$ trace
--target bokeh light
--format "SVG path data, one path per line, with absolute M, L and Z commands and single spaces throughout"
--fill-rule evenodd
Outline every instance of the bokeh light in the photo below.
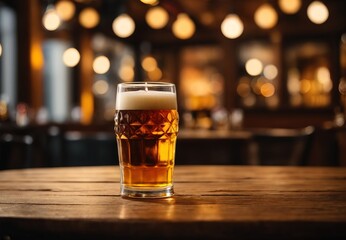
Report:
M 103 80 L 98 80 L 96 81 L 95 81 L 92 87 L 93 91 L 96 95 L 102 95 L 106 93 L 107 93 L 108 89 L 109 89 L 109 85 L 107 81 Z
M 157 67 L 157 62 L 154 57 L 149 56 L 147 56 L 143 59 L 141 64 L 143 69 L 148 72 L 155 70 Z
M 78 50 L 74 48 L 70 48 L 66 50 L 65 51 L 63 54 L 63 61 L 65 65 L 69 67 L 73 67 L 77 65 L 79 63 L 80 59 L 80 54 Z
M 103 74 L 107 72 L 110 68 L 110 63 L 109 59 L 105 56 L 100 56 L 96 58 L 95 57 L 93 64 L 93 70 L 98 74 Z
M 238 95 L 244 98 L 248 96 L 251 92 L 250 81 L 251 80 L 245 77 L 244 77 L 240 79 L 238 84 L 237 87 L 237 91 Z
M 314 1 L 308 6 L 307 11 L 308 18 L 314 23 L 317 24 L 321 24 L 325 22 L 328 18 L 329 16 L 329 12 L 327 7 L 322 2 L 318 1 Z
M 60 17 L 55 9 L 56 8 L 49 8 L 45 13 L 42 20 L 43 26 L 49 31 L 54 31 L 58 29 L 61 23 Z
M 161 69 L 157 68 L 156 68 L 153 70 L 148 72 L 147 75 L 148 73 L 148 78 L 152 81 L 157 81 L 161 79 L 163 74 L 162 73 Z
M 145 4 L 152 5 L 153 6 L 158 4 L 158 0 L 140 0 L 141 2 Z
M 124 65 L 119 68 L 118 73 L 119 77 L 125 82 L 128 82 L 133 81 L 135 73 L 134 72 L 134 68 L 128 65 Z
M 112 27 L 113 31 L 117 36 L 122 38 L 126 38 L 132 35 L 135 29 L 135 24 L 134 20 L 128 15 L 126 14 L 122 14 L 113 20 Z
M 275 91 L 275 86 L 271 83 L 267 83 L 269 82 L 265 83 L 261 86 L 260 90 L 261 94 L 265 97 L 270 97 L 274 95 Z
M 166 26 L 168 22 L 169 18 L 169 16 L 166 10 L 163 8 L 159 6 L 151 8 L 150 8 L 146 14 L 145 19 L 149 26 L 154 29 L 160 29 Z
M 82 26 L 89 29 L 97 26 L 100 20 L 100 18 L 99 13 L 93 8 L 89 7 L 84 9 L 83 9 L 79 16 L 79 21 Z
M 316 72 L 317 81 L 321 84 L 324 92 L 327 92 L 331 91 L 332 87 L 332 82 L 329 69 L 326 67 L 319 67 Z
M 225 36 L 228 38 L 233 39 L 237 38 L 243 33 L 244 27 L 243 23 L 237 14 L 230 14 L 226 16 L 221 25 L 221 30 L 224 36 Z
M 278 20 L 278 16 L 274 8 L 269 4 L 266 3 L 262 5 L 256 10 L 254 17 L 255 23 L 260 27 L 264 29 L 269 29 L 275 26 Z
M 0 57 L 2 54 L 2 45 L 0 43 Z
M 294 14 L 299 11 L 299 10 L 301 7 L 301 0 L 279 0 L 278 3 L 280 8 L 284 13 L 289 14 Z
M 75 11 L 75 5 L 70 1 L 65 0 L 61 0 L 56 3 L 56 10 L 58 14 L 62 20 L 67 21 L 71 19 L 74 15 Z
M 251 59 L 249 59 L 245 64 L 245 68 L 247 73 L 252 76 L 256 76 L 262 73 L 263 68 L 263 64 L 262 63 L 259 59 L 253 58 Z
M 278 70 L 276 66 L 271 64 L 266 66 L 265 66 L 263 70 L 263 74 L 267 79 L 272 80 L 276 78 L 278 74 Z
M 183 13 L 180 13 L 177 17 L 176 21 L 174 21 L 172 28 L 173 35 L 180 39 L 188 39 L 192 37 L 195 32 L 195 25 L 194 23 L 187 14 Z

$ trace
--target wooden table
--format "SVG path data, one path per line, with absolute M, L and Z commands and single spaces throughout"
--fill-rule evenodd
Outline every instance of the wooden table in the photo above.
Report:
M 124 199 L 119 196 L 119 167 L 106 167 L 82 167 L 39 169 L 9 170 L 0 172 L 0 239 L 140 239 L 224 239 L 346 239 L 346 168 L 308 167 L 270 167 L 248 166 L 176 166 L 175 177 L 175 186 L 176 194 L 174 198 L 153 200 Z

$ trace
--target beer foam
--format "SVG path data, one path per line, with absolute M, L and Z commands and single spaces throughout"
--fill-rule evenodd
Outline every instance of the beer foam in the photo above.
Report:
M 116 109 L 119 110 L 166 110 L 177 109 L 176 94 L 171 92 L 154 91 L 148 90 L 150 91 L 138 90 L 140 91 L 120 92 L 117 93 L 116 104 Z

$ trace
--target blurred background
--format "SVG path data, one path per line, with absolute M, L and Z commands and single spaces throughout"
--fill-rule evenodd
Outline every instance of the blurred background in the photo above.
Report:
M 117 164 L 117 157 L 113 126 L 116 84 L 123 82 L 140 81 L 162 81 L 175 83 L 177 87 L 181 131 L 177 145 L 177 164 L 233 164 L 314 165 L 345 165 L 346 133 L 344 124 L 346 97 L 346 2 L 339 0 L 250 0 L 244 1 L 226 0 L 0 0 L 0 168 L 44 167 L 55 166 Z M 269 154 L 278 154 L 269 163 L 262 162 L 261 158 L 270 159 Z M 294 153 L 288 162 L 278 158 Z M 285 142 L 284 146 L 274 146 L 273 142 Z M 261 147 L 265 136 L 267 145 Z M 261 152 L 270 149 L 269 153 Z

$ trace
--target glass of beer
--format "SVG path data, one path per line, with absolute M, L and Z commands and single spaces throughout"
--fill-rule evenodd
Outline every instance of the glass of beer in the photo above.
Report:
M 130 83 L 118 83 L 117 90 L 115 116 L 115 131 L 117 142 L 120 171 L 121 174 L 120 185 L 121 196 L 125 197 L 142 198 L 159 198 L 170 197 L 174 195 L 173 184 L 173 174 L 175 159 L 175 151 L 179 118 L 177 110 L 177 102 L 175 85 L 171 83 L 147 82 L 134 82 Z

